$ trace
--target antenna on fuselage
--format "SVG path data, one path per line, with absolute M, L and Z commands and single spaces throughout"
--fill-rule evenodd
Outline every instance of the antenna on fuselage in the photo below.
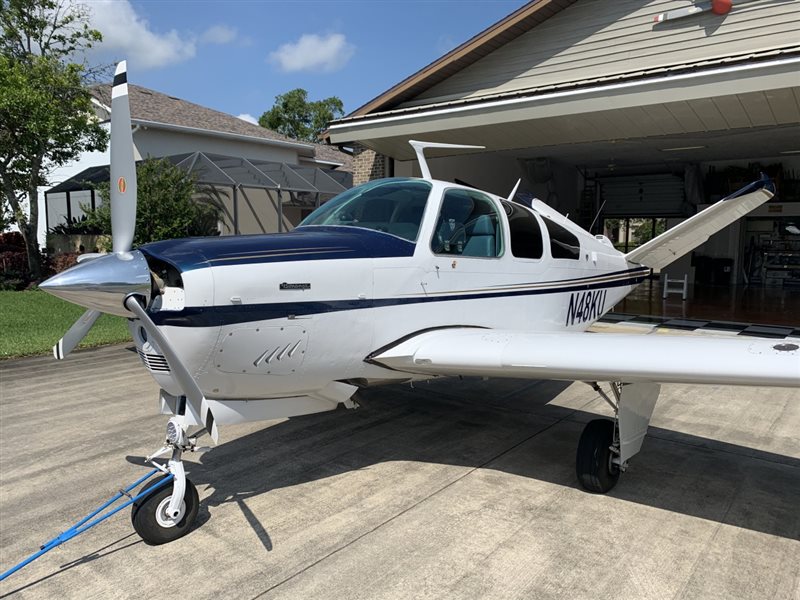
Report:
M 519 187 L 521 183 L 521 177 L 516 183 L 510 194 L 507 198 L 508 203 L 509 202 L 513 202 Z
M 472 149 L 484 149 L 486 146 L 472 145 L 467 145 L 443 143 L 409 140 L 409 144 L 414 148 L 421 170 L 422 178 L 430 180 L 432 179 L 431 173 L 424 155 L 424 150 L 428 148 Z

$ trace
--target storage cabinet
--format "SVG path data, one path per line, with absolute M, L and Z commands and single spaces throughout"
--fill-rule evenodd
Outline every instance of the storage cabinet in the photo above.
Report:
M 792 286 L 800 286 L 800 249 L 795 251 L 791 250 L 769 250 L 763 252 L 761 271 L 762 280 L 765 286 L 773 287 Z

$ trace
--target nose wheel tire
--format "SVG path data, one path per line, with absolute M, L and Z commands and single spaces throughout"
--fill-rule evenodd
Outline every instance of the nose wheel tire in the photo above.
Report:
M 184 500 L 181 504 L 178 515 L 173 518 L 167 511 L 174 487 L 169 482 L 133 504 L 131 519 L 134 529 L 147 545 L 161 545 L 175 540 L 187 534 L 198 514 L 199 506 L 199 497 L 196 487 L 187 478 Z M 156 485 L 163 477 L 148 483 L 141 489 L 140 493 Z
M 576 459 L 576 473 L 581 486 L 587 491 L 593 493 L 606 493 L 614 487 L 619 479 L 620 471 L 618 466 L 612 462 L 614 455 L 610 448 L 614 442 L 614 433 L 615 425 L 613 421 L 606 419 L 596 419 L 589 422 L 584 429 L 579 440 Z

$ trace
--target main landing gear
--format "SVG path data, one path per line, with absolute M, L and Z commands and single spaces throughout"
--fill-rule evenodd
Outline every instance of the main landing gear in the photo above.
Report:
M 140 489 L 139 495 L 154 487 L 153 492 L 142 497 L 132 504 L 131 521 L 136 533 L 149 545 L 160 545 L 176 540 L 188 533 L 197 516 L 199 508 L 199 497 L 196 487 L 186 476 L 182 460 L 182 452 L 195 452 L 208 450 L 197 446 L 197 435 L 188 437 L 179 417 L 173 417 L 168 421 L 167 430 L 166 445 L 145 459 L 164 473 L 161 477 L 151 480 Z M 155 458 L 171 452 L 171 457 L 166 465 L 155 461 Z M 157 484 L 171 475 L 174 483 L 160 486 Z
M 611 388 L 614 398 L 610 398 L 596 382 L 587 382 L 614 410 L 614 419 L 595 419 L 589 422 L 584 429 L 579 440 L 576 457 L 576 472 L 580 485 L 587 491 L 594 493 L 606 493 L 616 485 L 621 473 L 627 469 L 629 459 L 640 451 L 660 390 L 660 385 L 648 382 L 632 384 L 612 381 Z

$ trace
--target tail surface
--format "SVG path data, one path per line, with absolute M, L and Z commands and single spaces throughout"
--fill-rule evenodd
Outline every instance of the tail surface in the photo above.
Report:
M 645 265 L 653 269 L 661 269 L 702 244 L 712 235 L 718 232 L 770 199 L 775 193 L 774 183 L 763 174 L 761 179 L 737 191 L 625 255 L 626 260 L 630 263 Z

